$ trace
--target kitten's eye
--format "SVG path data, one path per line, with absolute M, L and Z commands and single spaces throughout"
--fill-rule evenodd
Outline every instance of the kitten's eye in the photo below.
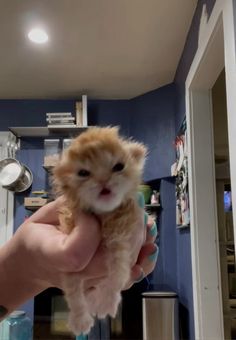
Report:
M 123 170 L 124 168 L 124 164 L 122 163 L 117 163 L 117 164 L 113 166 L 112 171 L 115 172 L 119 172 Z
M 91 174 L 90 173 L 88 170 L 82 169 L 78 171 L 78 176 L 83 177 L 87 177 Z

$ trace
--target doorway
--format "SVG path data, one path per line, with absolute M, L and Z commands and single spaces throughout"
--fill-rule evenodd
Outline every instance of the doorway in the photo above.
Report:
M 225 74 L 225 70 L 223 70 L 217 80 L 212 89 L 212 100 L 213 120 L 214 142 L 215 169 L 218 224 L 219 249 L 220 259 L 221 283 L 223 312 L 224 328 L 224 333 L 225 339 L 236 339 L 236 327 L 235 323 L 236 319 L 236 277 L 235 256 L 234 237 L 232 213 L 232 207 L 233 205 L 231 191 L 230 166 L 228 135 L 228 125 L 226 97 Z
M 223 1 L 217 0 L 214 8 L 205 30 L 204 38 L 199 46 L 186 81 L 186 113 L 188 134 L 189 156 L 189 186 L 191 223 L 190 221 L 193 288 L 195 335 L 195 339 L 204 340 L 209 339 L 220 340 L 224 339 L 224 328 L 221 275 L 220 268 L 220 257 L 216 192 L 213 122 L 212 101 L 212 88 L 225 66 L 226 78 L 227 106 L 228 116 L 229 146 L 232 198 L 236 197 L 236 154 L 233 150 L 236 143 L 236 120 L 235 116 L 236 106 L 233 99 L 236 92 L 235 72 L 236 68 L 235 43 L 235 28 L 233 13 L 233 6 L 235 1 Z M 234 227 L 235 225 L 235 215 L 233 211 Z

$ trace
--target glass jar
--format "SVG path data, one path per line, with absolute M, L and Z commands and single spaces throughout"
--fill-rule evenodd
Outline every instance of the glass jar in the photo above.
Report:
M 82 335 L 76 336 L 76 340 L 88 340 L 88 336 L 86 335 L 80 334 Z
M 152 191 L 151 187 L 149 185 L 143 184 L 141 185 L 139 185 L 138 190 L 139 191 L 143 194 L 144 198 L 145 204 L 149 204 L 150 202 Z
M 71 144 L 72 143 L 72 139 L 63 139 L 63 151 L 68 148 Z
M 27 317 L 25 312 L 23 311 L 15 311 L 9 315 L 4 322 L 6 323 L 9 329 L 9 340 L 31 340 L 33 339 L 32 332 L 32 324 L 30 318 Z
M 44 166 L 48 166 L 48 167 L 56 165 L 59 159 L 60 155 L 60 147 L 59 149 L 60 140 L 58 139 L 45 139 L 44 142 Z

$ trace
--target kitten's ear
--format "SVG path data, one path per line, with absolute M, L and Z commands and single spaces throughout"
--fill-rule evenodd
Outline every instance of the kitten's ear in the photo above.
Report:
M 118 136 L 120 127 L 118 126 L 110 126 L 108 127 L 110 131 L 111 132 L 115 135 Z
M 145 159 L 145 158 L 147 154 L 147 149 L 145 145 L 141 143 L 133 142 L 127 142 L 126 146 L 132 158 L 138 163 L 143 166 Z

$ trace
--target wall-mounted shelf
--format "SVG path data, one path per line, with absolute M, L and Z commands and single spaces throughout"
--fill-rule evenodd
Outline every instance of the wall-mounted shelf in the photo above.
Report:
M 69 126 L 59 126 L 51 127 L 46 126 L 42 127 L 9 127 L 9 130 L 17 137 L 45 137 L 59 135 L 76 135 L 86 130 L 89 127 Z
M 26 210 L 35 211 L 41 208 L 41 206 L 24 206 Z
M 159 204 L 145 204 L 145 207 L 147 208 L 154 209 L 159 208 L 162 206 Z
M 24 205 L 25 209 L 34 211 L 37 210 L 49 202 L 49 200 L 48 198 L 38 197 L 25 197 L 24 200 Z
M 51 166 L 43 165 L 43 167 L 47 172 L 51 172 L 55 166 Z
M 219 244 L 225 246 L 233 246 L 234 245 L 234 241 L 223 241 L 225 242 L 220 241 Z

